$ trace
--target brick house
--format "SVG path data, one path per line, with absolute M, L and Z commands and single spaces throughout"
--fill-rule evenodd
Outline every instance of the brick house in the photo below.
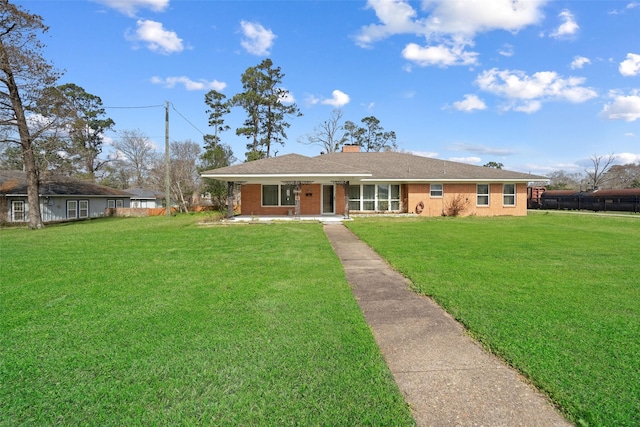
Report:
M 527 182 L 548 180 L 541 176 L 430 158 L 400 152 L 360 152 L 357 146 L 346 146 L 339 152 L 312 157 L 292 154 L 249 162 L 203 172 L 201 177 L 227 181 L 230 194 L 239 184 L 241 189 L 241 214 L 254 216 L 303 215 L 341 215 L 348 217 L 350 213 L 413 213 L 424 216 L 461 215 L 495 216 L 500 215 L 525 216 L 527 211 Z

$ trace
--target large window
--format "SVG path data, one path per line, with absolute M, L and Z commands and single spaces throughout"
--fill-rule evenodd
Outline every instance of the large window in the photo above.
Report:
M 78 218 L 77 201 L 73 200 L 72 200 L 68 200 L 67 203 L 67 218 L 71 219 Z
M 357 185 L 349 185 L 349 210 L 356 211 L 361 210 L 360 206 L 361 198 L 360 200 L 361 190 L 361 186 Z
M 443 197 L 443 184 L 430 184 L 430 197 L 435 198 L 439 198 Z
M 294 193 L 295 185 L 280 185 L 280 192 L 281 196 L 280 200 L 280 204 L 284 206 L 295 206 L 295 195 Z
M 503 205 L 508 206 L 515 206 L 516 202 L 516 193 L 515 184 L 504 184 L 503 189 Z
M 477 187 L 477 206 L 489 206 L 489 185 L 487 184 L 478 184 Z
M 368 184 L 364 185 L 349 185 L 349 209 L 355 211 L 398 211 L 400 208 L 400 186 L 395 184 Z
M 295 185 L 262 185 L 262 206 L 295 206 L 295 192 L 294 194 Z
M 17 222 L 24 222 L 25 220 L 25 205 L 24 201 L 12 201 L 12 221 Z
M 87 200 L 81 200 L 77 203 L 79 203 L 79 218 L 88 218 L 89 216 L 89 201 Z

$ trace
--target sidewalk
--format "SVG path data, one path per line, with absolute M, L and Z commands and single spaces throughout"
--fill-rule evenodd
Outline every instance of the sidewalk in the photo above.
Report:
M 518 373 L 484 350 L 464 333 L 462 326 L 427 297 L 421 296 L 409 289 L 406 279 L 394 270 L 372 250 L 342 224 L 324 224 L 324 230 L 337 255 L 343 263 L 347 279 L 385 359 L 419 426 L 571 426 L 542 394 L 529 385 Z

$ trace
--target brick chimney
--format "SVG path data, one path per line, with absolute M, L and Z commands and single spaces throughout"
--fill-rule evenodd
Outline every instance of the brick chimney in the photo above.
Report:
M 344 144 L 342 150 L 343 153 L 350 152 L 360 152 L 360 147 L 359 145 L 351 144 Z

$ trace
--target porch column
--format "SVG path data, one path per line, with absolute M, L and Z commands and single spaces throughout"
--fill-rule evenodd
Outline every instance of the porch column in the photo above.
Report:
M 235 183 L 231 181 L 227 181 L 227 205 L 228 203 L 227 212 L 227 217 L 228 219 L 232 219 L 234 215 L 233 208 L 233 196 Z
M 300 219 L 301 209 L 301 189 L 302 185 L 301 182 L 296 182 L 295 185 L 294 189 L 295 205 L 295 217 L 296 219 Z

